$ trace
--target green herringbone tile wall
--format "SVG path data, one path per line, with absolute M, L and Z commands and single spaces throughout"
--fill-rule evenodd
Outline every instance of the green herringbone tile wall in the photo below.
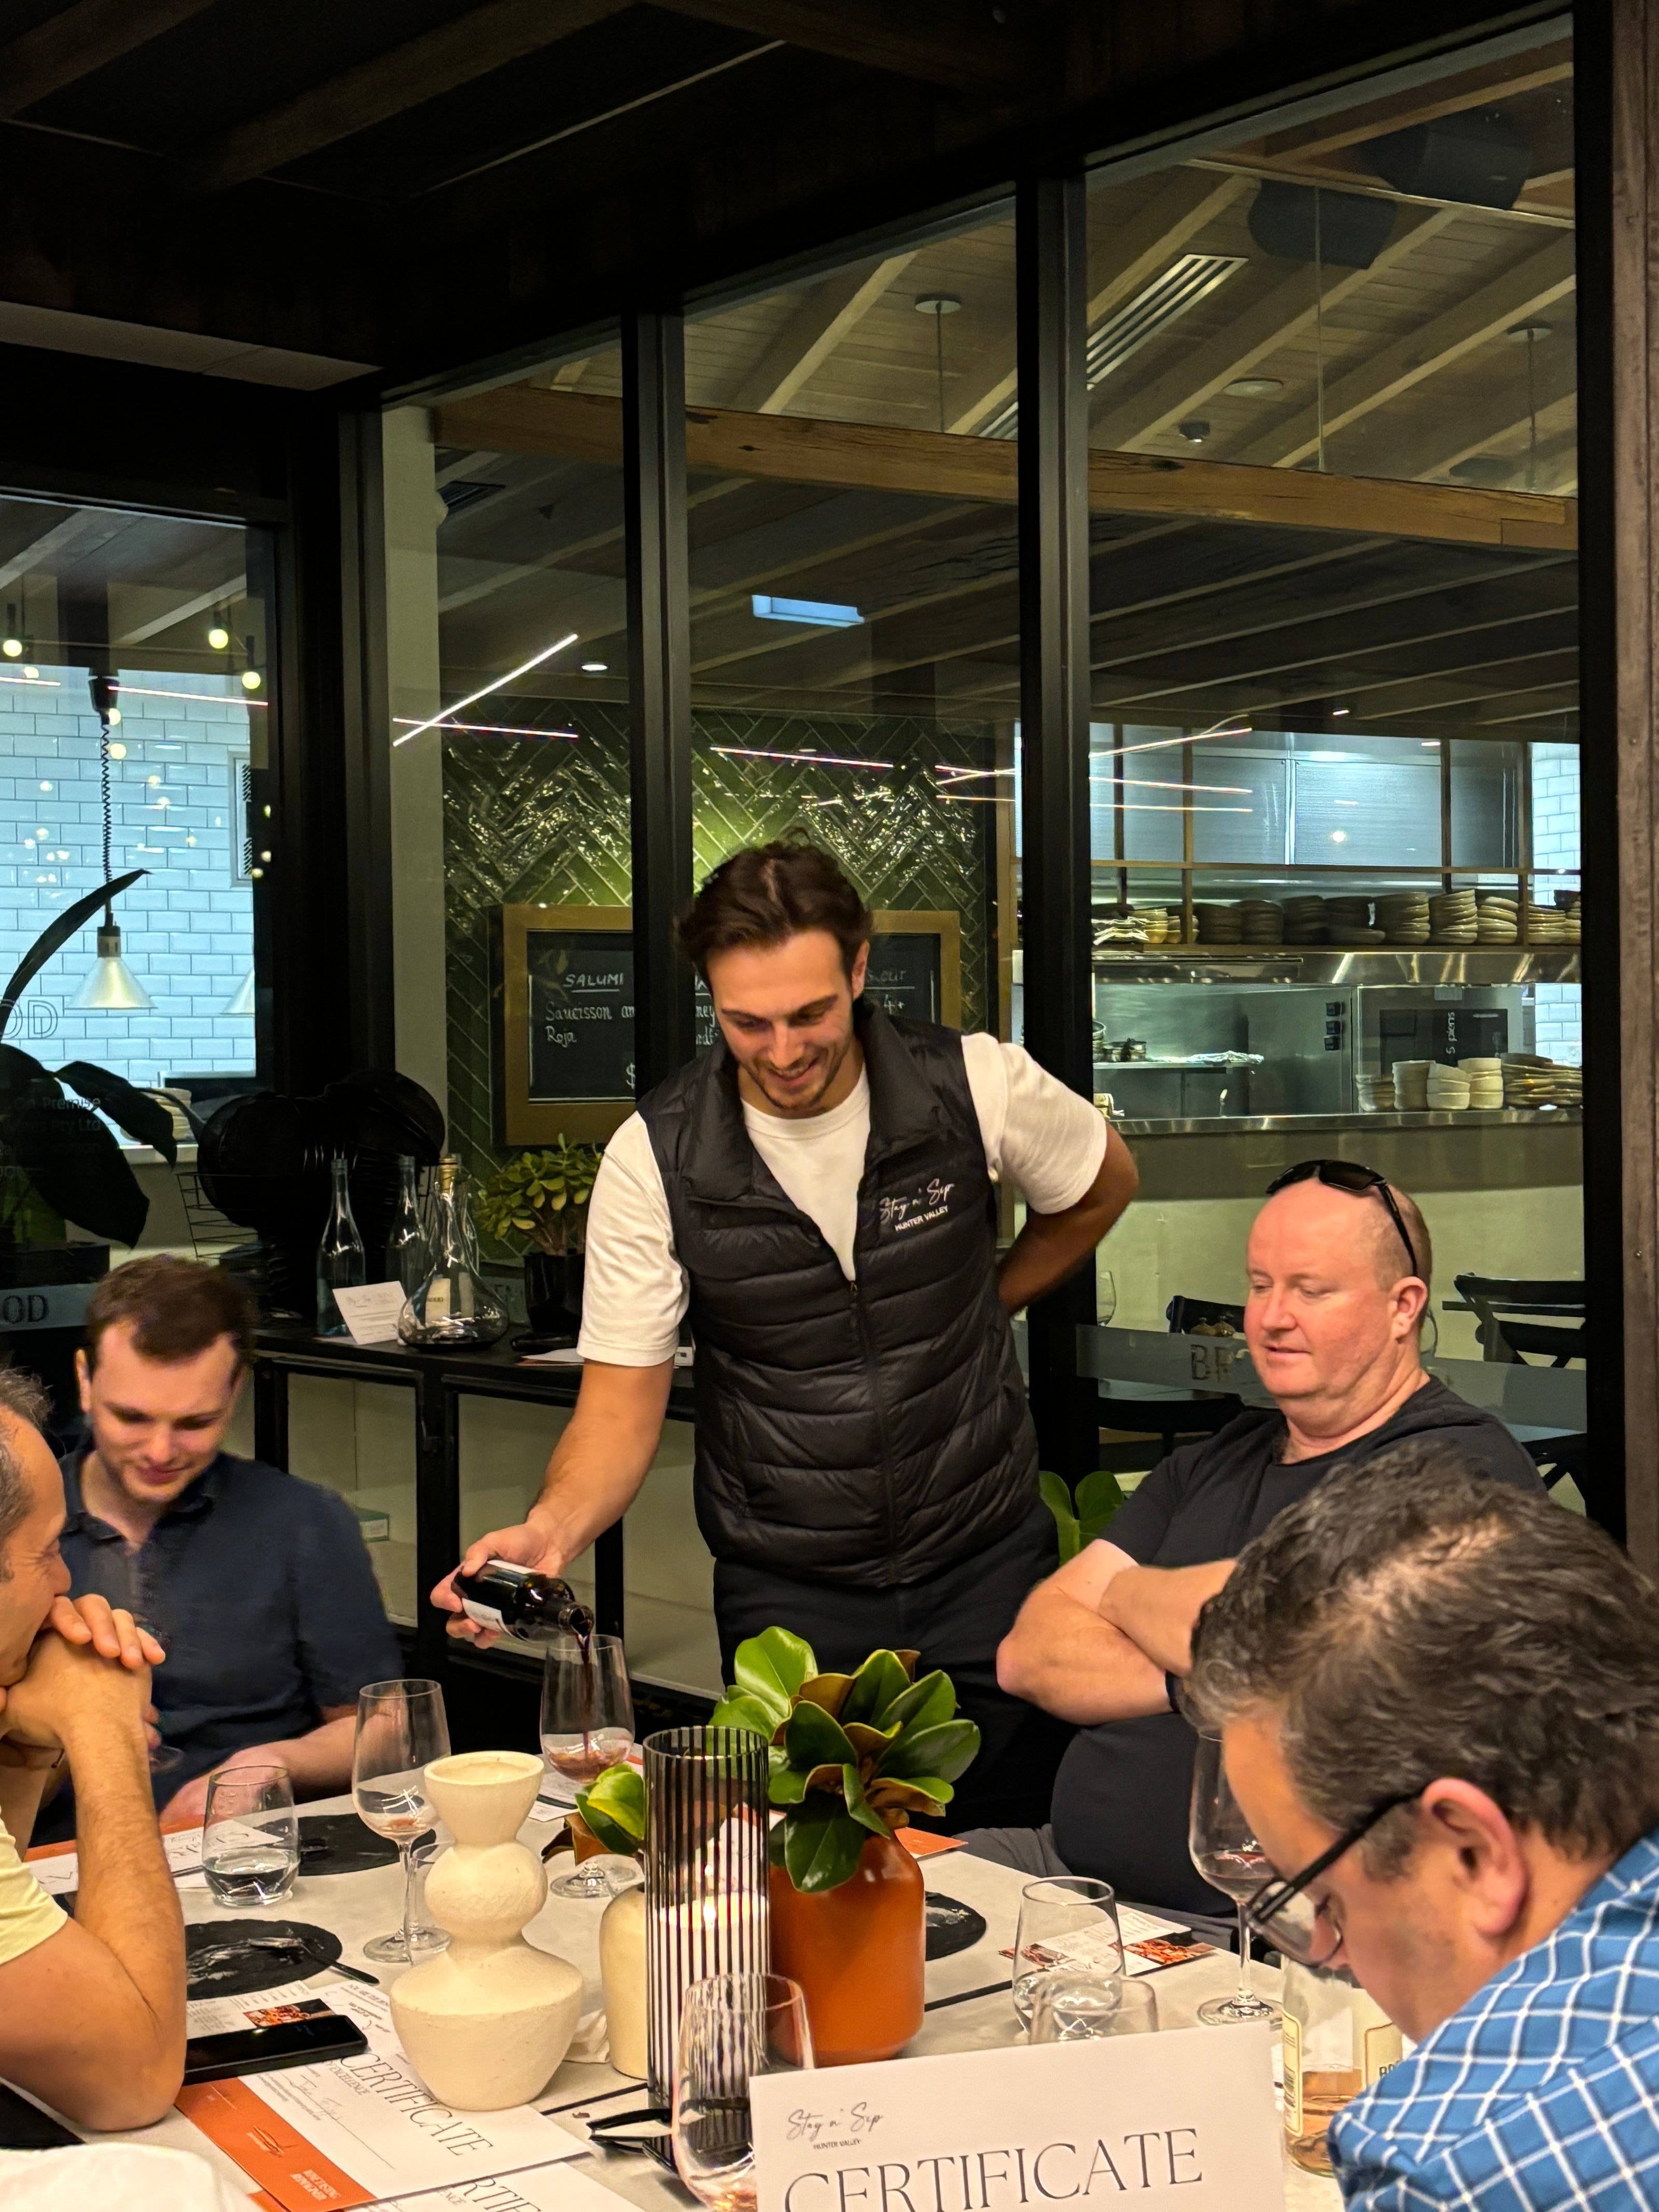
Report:
M 935 764 L 982 768 L 993 765 L 993 732 L 983 724 L 921 716 L 821 716 L 700 713 L 695 718 L 694 847 L 698 878 L 737 848 L 802 826 L 836 855 L 875 908 L 958 910 L 963 924 L 963 1027 L 986 1023 L 993 806 L 941 799 Z M 502 1156 L 492 1143 L 490 915 L 501 903 L 629 904 L 630 896 L 628 736 L 623 707 L 571 702 L 568 714 L 577 743 L 445 737 L 443 781 L 451 1144 L 476 1174 L 489 1175 Z M 891 763 L 884 773 L 864 773 L 805 761 L 733 757 L 720 746 L 774 754 L 816 753 Z

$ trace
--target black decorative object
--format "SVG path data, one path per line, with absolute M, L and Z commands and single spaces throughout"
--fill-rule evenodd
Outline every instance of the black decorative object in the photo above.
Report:
M 557 1336 L 580 1331 L 585 1261 L 582 1253 L 550 1254 L 532 1246 L 526 1252 L 524 1262 L 526 1314 L 532 1331 L 541 1335 Z
M 314 1924 L 286 1920 L 221 1919 L 193 1923 L 186 1927 L 187 1996 L 191 1999 L 242 1996 L 310 1977 L 332 1966 L 341 1954 L 342 1944 L 332 1933 Z
M 303 1815 L 299 1821 L 300 1873 L 303 1878 L 367 1871 L 398 1863 L 398 1845 L 370 1831 L 355 1813 Z M 429 1835 L 416 1839 L 414 1850 L 431 1838 Z
M 930 1962 L 951 1957 L 972 1948 L 987 1932 L 987 1922 L 976 1910 L 942 1893 L 929 1892 L 925 1894 L 926 1960 Z

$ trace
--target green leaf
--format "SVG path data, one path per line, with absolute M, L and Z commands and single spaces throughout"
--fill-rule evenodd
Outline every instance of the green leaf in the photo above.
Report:
M 913 1778 L 901 1780 L 888 1777 L 878 1777 L 868 1785 L 867 1798 L 873 1806 L 884 1811 L 891 1807 L 934 1818 L 955 1795 L 951 1785 L 938 1777 Z
M 843 1727 L 854 1721 L 872 1723 L 909 1686 L 909 1674 L 894 1651 L 879 1650 L 871 1654 L 854 1674 L 839 1715 Z
M 956 1707 L 954 1687 L 948 1675 L 936 1669 L 907 1687 L 885 1710 L 879 1718 L 882 1728 L 935 1725 L 953 1717 Z
M 854 1722 L 848 1725 L 845 1732 L 855 1754 L 860 1761 L 878 1755 L 901 1734 L 897 1724 L 889 1728 L 876 1728 L 866 1723 Z
M 607 1850 L 625 1856 L 636 1853 L 644 1838 L 646 1829 L 646 1792 L 642 1777 L 624 1761 L 607 1768 L 592 1784 L 576 1792 L 576 1808 L 586 1823 Z
M 881 1814 L 872 1807 L 866 1798 L 857 1766 L 850 1765 L 843 1769 L 843 1785 L 846 1804 L 849 1815 L 871 1832 L 884 1839 L 891 1833 Z
M 783 1861 L 794 1889 L 804 1893 L 822 1893 L 842 1885 L 856 1872 L 868 1832 L 848 1814 L 840 1802 L 818 1794 L 807 1801 L 805 1808 L 784 1820 Z
M 88 1108 L 36 1094 L 35 1099 L 11 1109 L 6 1119 L 6 1142 L 15 1161 L 49 1207 L 97 1236 L 129 1247 L 139 1243 L 149 1204 L 111 1130 Z
M 1085 1528 L 1096 1534 L 1106 1525 L 1127 1500 L 1115 1474 L 1103 1468 L 1087 1476 L 1079 1484 L 1077 1492 L 1077 1515 Z
M 710 1717 L 708 1726 L 746 1729 L 763 1735 L 769 1743 L 780 1722 L 769 1707 L 757 1697 L 739 1692 L 729 1696 L 716 1706 Z
M 805 1681 L 819 1671 L 811 1645 L 785 1629 L 775 1626 L 738 1645 L 734 1665 L 737 1687 L 755 1696 L 767 1707 L 778 1707 L 780 1719 Z
M 96 913 L 148 872 L 137 869 L 110 880 L 77 901 L 58 915 L 37 938 L 11 975 L 0 999 L 0 1032 L 3 1032 L 13 1010 L 31 980 L 60 947 Z
M 798 1693 L 800 1699 L 816 1704 L 838 1718 L 852 1678 L 849 1674 L 830 1672 L 811 1676 L 801 1686 Z
M 42 1064 L 15 1047 L 0 1043 L 0 1091 L 26 1091 L 36 1082 L 49 1086 L 52 1091 L 57 1092 L 57 1085 Z
M 785 1725 L 783 1745 L 792 1766 L 808 1771 L 825 1763 L 841 1765 L 856 1762 L 856 1753 L 842 1725 L 819 1705 L 803 1702 L 793 1707 Z
M 901 1778 L 937 1776 L 951 1782 L 960 1777 L 976 1754 L 980 1746 L 980 1731 L 971 1721 L 959 1719 L 926 1729 L 908 1732 L 885 1753 L 878 1771 Z
M 171 1115 L 161 1103 L 115 1074 L 85 1061 L 73 1061 L 56 1071 L 56 1076 L 107 1116 L 131 1138 L 159 1152 L 169 1165 L 176 1165 L 177 1152 Z
M 786 1807 L 799 1803 L 805 1798 L 811 1777 L 805 1771 L 792 1767 L 787 1763 L 772 1767 L 769 1779 L 769 1802 L 775 1806 Z M 783 1755 L 775 1752 L 775 1759 Z
M 1071 1493 L 1060 1477 L 1048 1471 L 1039 1473 L 1039 1491 L 1054 1519 L 1057 1530 L 1059 1562 L 1063 1565 L 1078 1555 L 1082 1540 L 1079 1523 L 1073 1511 Z

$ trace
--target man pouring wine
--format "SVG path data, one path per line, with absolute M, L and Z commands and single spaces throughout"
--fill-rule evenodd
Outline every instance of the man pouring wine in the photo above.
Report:
M 720 1034 L 714 1048 L 647 1095 L 609 1143 L 590 1205 L 579 1399 L 526 1523 L 481 1537 L 461 1565 L 471 1575 L 493 1558 L 555 1576 L 627 1510 L 657 1452 L 683 1320 L 696 1340 L 696 1516 L 714 1560 L 714 1607 L 726 1680 L 738 1642 L 776 1621 L 808 1638 L 826 1668 L 851 1666 L 874 1645 L 919 1650 L 921 1668 L 946 1669 L 985 1746 L 952 1809 L 957 1823 L 999 1820 L 1046 1787 L 1052 1725 L 995 1684 L 995 1650 L 1029 1589 L 1055 1564 L 1055 1528 L 1036 1492 L 1036 1443 L 1010 1332 L 1010 1316 L 1085 1262 L 1133 1197 L 1137 1176 L 1127 1148 L 1095 1109 L 1011 1043 L 890 1017 L 862 1000 L 872 916 L 830 856 L 794 839 L 738 852 L 711 874 L 680 924 L 679 945 L 707 980 Z M 1009 1179 L 1026 1200 L 1025 1226 L 998 1265 L 994 1184 Z M 446 1579 L 432 1594 L 461 1638 L 489 1638 Z

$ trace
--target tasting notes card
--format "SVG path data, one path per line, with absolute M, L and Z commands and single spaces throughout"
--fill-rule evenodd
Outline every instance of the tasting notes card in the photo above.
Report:
M 750 2082 L 759 2212 L 1047 2212 L 1130 2202 L 1193 2212 L 1283 2212 L 1283 2180 L 1268 2028 L 1245 2025 L 1223 2033 L 1200 2028 L 1059 2045 L 933 2056 L 809 2073 L 759 2075 Z

